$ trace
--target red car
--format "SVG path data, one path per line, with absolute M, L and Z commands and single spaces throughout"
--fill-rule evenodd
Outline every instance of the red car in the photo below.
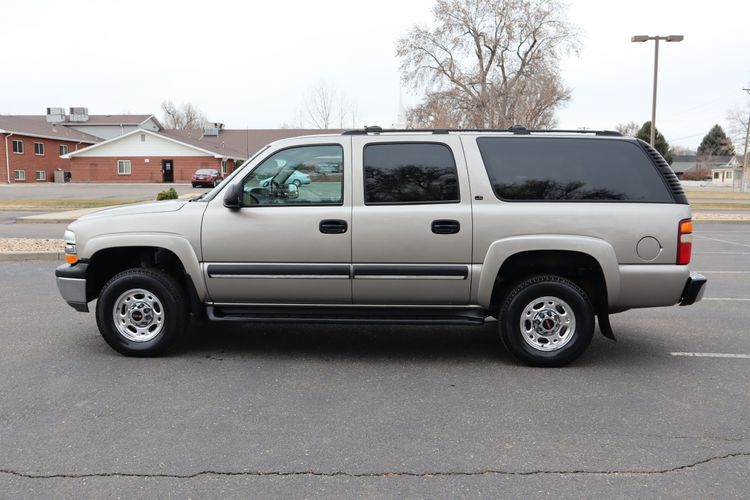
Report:
M 205 187 L 213 187 L 220 183 L 223 179 L 223 177 L 217 169 L 198 169 L 192 176 L 191 181 L 192 187 L 204 186 Z

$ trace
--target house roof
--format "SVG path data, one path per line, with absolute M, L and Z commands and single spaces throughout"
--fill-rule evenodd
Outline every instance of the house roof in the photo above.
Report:
M 162 130 L 159 134 L 202 149 L 210 151 L 218 155 L 240 159 L 246 159 L 266 145 L 277 140 L 304 135 L 314 135 L 328 133 L 340 133 L 342 130 L 296 129 L 224 129 L 216 136 L 207 136 L 203 134 L 201 129 L 185 129 L 183 130 Z
M 244 160 L 267 144 L 281 139 L 306 135 L 316 135 L 324 133 L 340 133 L 340 130 L 300 129 L 233 129 L 223 130 L 216 136 L 207 136 L 203 134 L 201 129 L 165 130 L 158 132 L 142 129 L 137 129 L 123 135 L 112 138 L 82 149 L 68 153 L 65 158 L 76 156 L 82 153 L 91 151 L 100 147 L 139 133 L 148 134 L 185 145 L 218 158 L 224 157 Z
M 154 118 L 153 115 L 147 114 L 142 115 L 126 114 L 116 114 L 114 115 L 89 115 L 87 121 L 83 122 L 71 122 L 67 117 L 64 124 L 69 125 L 83 126 L 88 125 L 139 125 L 150 118 Z
M 24 115 L 0 115 L 0 131 L 36 137 L 94 144 L 102 140 L 99 138 L 67 127 L 62 124 L 56 124 L 48 123 L 45 116 L 41 115 L 36 116 Z

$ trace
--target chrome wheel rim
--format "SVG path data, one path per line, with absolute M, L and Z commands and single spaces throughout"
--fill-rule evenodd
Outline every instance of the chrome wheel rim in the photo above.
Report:
M 145 289 L 132 289 L 122 293 L 115 302 L 113 310 L 113 321 L 118 332 L 127 339 L 134 342 L 146 342 L 152 340 L 163 331 L 165 320 L 165 313 L 161 302 L 155 294 Z
M 559 298 L 550 296 L 546 296 L 531 300 L 523 310 L 520 320 L 520 329 L 523 340 L 531 347 L 537 350 L 548 352 L 561 349 L 571 341 L 575 334 L 576 320 L 573 310 L 566 302 Z

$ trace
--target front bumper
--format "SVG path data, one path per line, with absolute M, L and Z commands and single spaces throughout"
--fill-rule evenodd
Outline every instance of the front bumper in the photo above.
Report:
M 696 272 L 690 272 L 690 274 L 682 294 L 682 297 L 679 306 L 685 306 L 690 305 L 701 300 L 705 291 L 705 287 L 707 280 L 704 276 Z
M 72 307 L 78 311 L 83 312 L 89 312 L 88 305 L 86 298 L 86 273 L 88 264 L 80 262 L 74 265 L 64 264 L 56 268 L 55 275 L 58 288 L 64 300 Z

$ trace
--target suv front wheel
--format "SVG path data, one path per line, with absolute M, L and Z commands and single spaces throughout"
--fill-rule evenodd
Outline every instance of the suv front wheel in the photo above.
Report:
M 500 308 L 498 319 L 501 339 L 508 350 L 518 358 L 529 365 L 549 367 L 562 366 L 573 361 L 583 353 L 592 340 L 594 328 L 594 308 L 583 290 L 574 283 L 559 276 L 547 275 L 527 278 L 520 282 L 509 292 Z
M 136 268 L 124 271 L 111 278 L 101 290 L 96 309 L 96 318 L 100 333 L 111 347 L 122 354 L 129 356 L 155 356 L 163 353 L 187 327 L 188 317 L 187 302 L 184 292 L 174 279 L 165 272 L 155 269 Z

